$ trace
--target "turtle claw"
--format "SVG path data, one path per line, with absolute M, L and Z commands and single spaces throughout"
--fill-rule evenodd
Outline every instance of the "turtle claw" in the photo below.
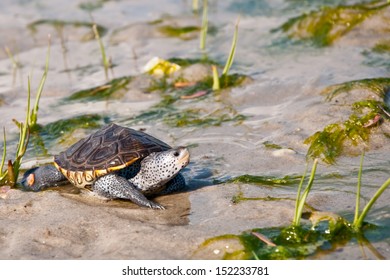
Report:
M 167 209 L 163 206 L 157 203 L 150 201 L 149 200 L 148 206 L 149 208 L 157 210 L 164 210 Z

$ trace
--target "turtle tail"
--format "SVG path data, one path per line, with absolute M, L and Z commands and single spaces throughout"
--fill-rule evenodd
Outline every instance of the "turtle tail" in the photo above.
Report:
M 34 191 L 36 192 L 52 186 L 56 186 L 64 184 L 68 182 L 65 176 L 58 170 L 52 165 L 44 165 L 46 166 L 37 167 L 27 170 L 24 174 L 21 183 L 24 191 Z

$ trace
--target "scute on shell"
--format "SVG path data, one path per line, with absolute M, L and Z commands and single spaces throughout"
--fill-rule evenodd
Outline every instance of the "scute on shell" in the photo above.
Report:
M 87 137 L 80 140 L 66 150 L 55 157 L 54 162 L 65 176 L 70 172 L 83 173 L 87 171 L 107 171 L 105 172 L 93 172 L 97 174 L 108 173 L 112 171 L 121 169 L 131 164 L 137 160 L 145 157 L 154 152 L 159 152 L 171 149 L 169 145 L 143 132 L 129 128 L 120 126 L 112 123 L 106 126 Z

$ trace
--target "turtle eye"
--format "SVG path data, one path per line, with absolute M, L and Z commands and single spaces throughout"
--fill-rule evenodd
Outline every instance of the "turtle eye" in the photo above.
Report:
M 173 155 L 176 157 L 178 157 L 180 153 L 177 151 L 175 151 Z

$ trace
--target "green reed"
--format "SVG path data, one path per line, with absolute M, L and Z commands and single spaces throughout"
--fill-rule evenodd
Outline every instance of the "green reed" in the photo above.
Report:
M 202 25 L 200 35 L 200 48 L 202 51 L 205 50 L 206 46 L 206 40 L 208 29 L 208 0 L 203 0 L 203 10 L 202 21 Z
M 233 63 L 236 49 L 238 34 L 239 19 L 238 19 L 235 25 L 235 29 L 231 46 L 228 58 L 225 64 L 222 74 L 223 75 L 227 76 L 230 69 Z
M 361 181 L 363 165 L 364 153 L 363 153 L 361 157 L 360 166 L 358 176 L 357 190 L 356 197 L 355 215 L 353 220 L 352 227 L 355 231 L 359 231 L 362 227 L 365 218 L 372 207 L 376 201 L 387 188 L 390 184 L 390 178 L 385 181 L 379 188 L 371 198 L 367 204 L 365 206 L 359 216 L 360 203 L 360 199 Z
M 233 63 L 237 44 L 238 32 L 239 19 L 238 19 L 235 26 L 235 30 L 233 36 L 233 38 L 229 54 L 224 67 L 221 77 L 219 77 L 217 69 L 214 65 L 212 66 L 213 80 L 213 85 L 212 89 L 215 91 L 220 90 L 220 80 L 226 80 L 228 76 L 228 73 Z
M 305 179 L 307 171 L 307 166 L 306 168 L 303 175 L 299 185 L 298 188 L 295 206 L 294 218 L 293 219 L 292 225 L 294 226 L 298 226 L 300 225 L 300 221 L 305 203 L 308 195 L 312 187 L 314 181 L 316 170 L 318 163 L 318 159 L 315 159 L 313 165 L 310 177 L 306 187 L 302 195 L 301 195 L 303 184 L 303 183 Z
M 109 70 L 112 66 L 111 62 L 110 61 L 107 57 L 106 53 L 105 48 L 100 35 L 96 24 L 93 24 L 92 27 L 93 31 L 95 35 L 95 39 L 98 41 L 102 58 L 102 62 L 104 69 L 106 78 L 108 78 L 108 68 Z
M 51 38 L 49 34 L 49 36 L 48 47 L 46 55 L 45 67 L 44 72 L 41 78 L 38 88 L 33 109 L 32 110 L 27 121 L 28 125 L 33 129 L 37 124 L 38 116 L 39 104 L 41 96 L 47 77 L 49 68 L 50 52 Z M 28 79 L 28 99 L 29 99 L 31 94 L 30 89 L 30 79 Z M 29 103 L 31 101 L 30 100 L 27 102 Z
M 4 170 L 7 155 L 7 151 L 6 134 L 5 127 L 3 130 L 3 141 L 4 139 L 3 147 L 3 151 L 0 168 L 0 185 L 4 185 L 6 184 L 12 187 L 16 185 L 21 165 L 22 160 L 28 146 L 30 133 L 30 129 L 34 129 L 37 125 L 39 106 L 40 99 L 47 77 L 49 67 L 50 51 L 50 34 L 49 39 L 44 72 L 42 76 L 38 87 L 34 105 L 31 111 L 31 84 L 30 79 L 28 76 L 27 95 L 27 104 L 25 120 L 24 122 L 19 122 L 13 118 L 14 123 L 18 126 L 19 130 L 19 138 L 16 149 L 15 156 L 15 160 L 8 160 L 7 168 Z

